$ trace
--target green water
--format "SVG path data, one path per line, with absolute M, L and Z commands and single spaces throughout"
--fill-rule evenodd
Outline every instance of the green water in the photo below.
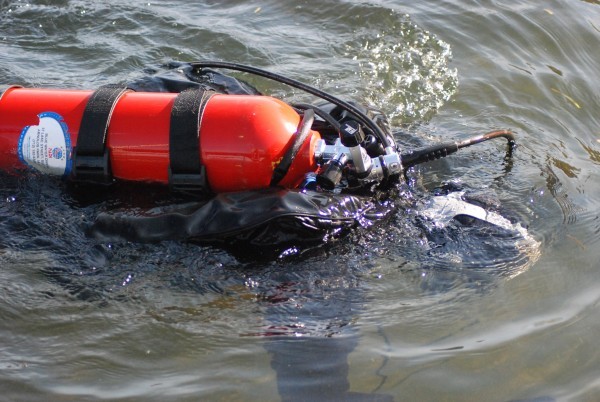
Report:
M 503 144 L 486 144 L 442 161 L 420 167 L 412 176 L 421 188 L 431 190 L 445 182 L 494 195 L 509 215 L 523 224 L 540 244 L 523 261 L 490 254 L 488 265 L 472 267 L 473 253 L 493 249 L 475 247 L 481 238 L 471 231 L 435 249 L 421 239 L 410 210 L 400 209 L 388 221 L 367 230 L 360 230 L 328 246 L 293 257 L 264 261 L 240 257 L 220 249 L 179 242 L 144 244 L 98 241 L 85 234 L 97 214 L 122 205 L 114 200 L 91 205 L 78 203 L 60 183 L 42 178 L 2 177 L 0 203 L 0 400 L 191 400 L 357 400 L 388 396 L 397 401 L 597 400 L 600 393 L 600 355 L 597 349 L 600 241 L 598 166 L 600 162 L 600 56 L 600 3 L 589 0 L 496 2 L 492 1 L 276 1 L 144 2 L 41 1 L 0 1 L 0 85 L 93 89 L 104 84 L 135 79 L 173 60 L 219 59 L 255 65 L 311 83 L 337 95 L 383 108 L 395 127 L 426 143 L 509 127 L 518 134 L 518 147 L 511 162 L 503 162 Z M 289 100 L 303 97 L 283 87 L 249 79 L 263 90 Z

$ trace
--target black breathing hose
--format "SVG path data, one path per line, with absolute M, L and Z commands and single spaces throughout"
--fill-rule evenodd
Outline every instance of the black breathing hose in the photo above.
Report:
M 271 179 L 270 186 L 275 186 L 284 178 L 305 141 L 309 136 L 314 119 L 315 113 L 313 109 L 306 109 L 299 125 L 292 145 L 284 155 L 279 163 L 274 170 Z
M 340 123 L 327 112 L 319 107 L 310 104 L 304 103 L 295 103 L 291 106 L 298 109 L 305 110 L 312 109 L 316 115 L 320 117 L 330 125 L 334 128 L 334 129 L 339 135 L 340 129 Z
M 350 112 L 358 121 L 368 127 L 380 141 L 384 148 L 391 147 L 396 150 L 394 139 L 387 135 L 383 131 L 376 123 L 357 107 L 326 92 L 301 82 L 269 71 L 250 66 L 237 63 L 214 61 L 198 61 L 189 63 L 194 69 L 213 68 L 219 68 L 233 70 L 252 74 L 297 88 L 334 104 Z M 463 148 L 496 138 L 503 137 L 508 140 L 508 153 L 510 157 L 515 146 L 515 136 L 510 130 L 497 130 L 461 141 L 443 143 L 410 151 L 401 155 L 401 163 L 405 170 L 415 165 L 448 156 Z M 296 104 L 297 108 L 310 110 L 308 116 L 311 122 L 313 118 L 312 111 L 333 126 L 335 130 L 339 131 L 339 123 L 323 110 L 307 104 Z M 275 175 L 272 180 L 277 183 L 281 178 Z
M 304 91 L 330 102 L 347 110 L 360 122 L 370 129 L 373 133 L 381 142 L 384 148 L 391 147 L 396 148 L 392 138 L 386 135 L 380 127 L 362 111 L 353 105 L 338 98 L 328 93 L 293 79 L 274 73 L 251 66 L 235 63 L 215 61 L 198 61 L 189 63 L 192 67 L 197 69 L 210 68 L 220 68 L 234 70 L 249 73 L 279 82 Z
M 460 149 L 492 139 L 502 137 L 508 139 L 508 156 L 510 156 L 515 146 L 515 138 L 513 133 L 508 130 L 497 130 L 461 141 L 438 144 L 431 146 L 410 151 L 401 155 L 401 159 L 402 165 L 405 170 L 415 165 L 426 162 L 445 157 L 456 152 Z

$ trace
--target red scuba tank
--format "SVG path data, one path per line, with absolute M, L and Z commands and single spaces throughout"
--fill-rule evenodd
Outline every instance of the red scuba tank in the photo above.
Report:
M 209 187 L 214 192 L 242 191 L 269 187 L 274 170 L 293 142 L 300 120 L 298 113 L 289 105 L 277 99 L 266 96 L 214 94 L 207 102 L 199 118 L 199 161 L 204 166 Z M 75 90 L 31 89 L 11 87 L 0 96 L 0 169 L 10 171 L 28 166 L 44 173 L 69 176 L 73 150 L 77 145 L 82 116 L 93 91 Z M 126 92 L 114 103 L 106 133 L 106 146 L 109 151 L 112 174 L 116 179 L 168 183 L 170 162 L 169 145 L 170 117 L 177 93 Z M 307 172 L 315 171 L 314 148 L 320 134 L 311 130 L 279 185 L 290 188 L 298 186 Z

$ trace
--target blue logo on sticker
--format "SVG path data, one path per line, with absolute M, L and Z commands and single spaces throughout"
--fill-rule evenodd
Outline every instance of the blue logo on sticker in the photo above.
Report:
M 63 154 L 63 150 L 61 148 L 55 147 L 55 148 L 51 150 L 51 156 L 56 159 L 62 159 Z

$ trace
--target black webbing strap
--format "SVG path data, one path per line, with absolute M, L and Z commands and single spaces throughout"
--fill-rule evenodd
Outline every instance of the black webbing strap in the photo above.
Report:
M 179 191 L 192 192 L 208 192 L 209 188 L 204 167 L 200 162 L 200 125 L 205 107 L 214 92 L 198 88 L 191 88 L 180 93 L 176 97 L 172 108 L 170 120 L 169 155 L 170 160 L 169 175 L 169 182 L 172 188 Z
M 100 88 L 91 95 L 84 111 L 77 139 L 77 143 L 73 153 L 73 179 L 80 181 L 91 181 L 101 183 L 112 183 L 112 175 L 110 165 L 109 151 L 106 147 L 106 137 L 113 110 L 119 99 L 128 89 L 122 86 L 108 85 Z

